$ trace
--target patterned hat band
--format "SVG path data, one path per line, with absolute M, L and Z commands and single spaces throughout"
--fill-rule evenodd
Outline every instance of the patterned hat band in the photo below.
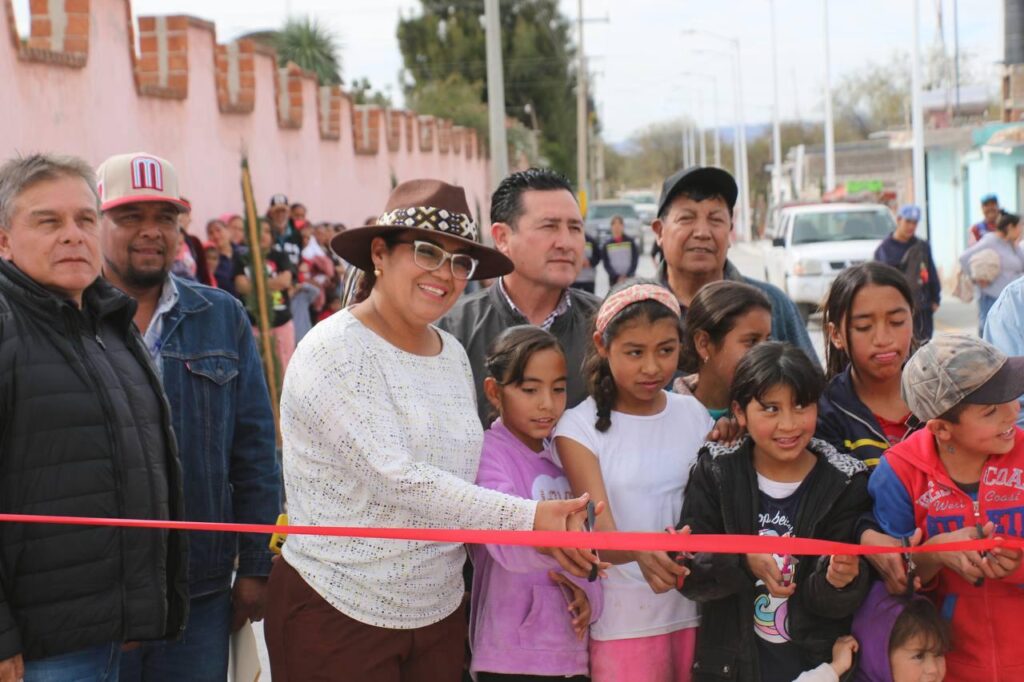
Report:
M 613 294 L 606 299 L 599 308 L 596 318 L 595 327 L 597 332 L 602 334 L 614 318 L 627 307 L 635 303 L 647 300 L 653 300 L 670 309 L 677 317 L 681 315 L 681 307 L 675 295 L 665 287 L 659 285 L 639 283 L 628 287 Z
M 429 206 L 415 206 L 396 209 L 381 215 L 378 220 L 378 225 L 421 229 L 439 232 L 474 241 L 479 241 L 477 226 L 469 215 Z

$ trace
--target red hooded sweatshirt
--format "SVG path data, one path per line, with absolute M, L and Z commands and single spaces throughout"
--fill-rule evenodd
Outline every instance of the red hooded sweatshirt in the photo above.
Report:
M 924 538 L 991 521 L 995 523 L 997 536 L 1024 537 L 1024 430 L 1017 427 L 1013 449 L 1006 454 L 989 456 L 983 471 L 976 500 L 952 480 L 938 454 L 934 437 L 928 430 L 922 430 L 887 451 L 869 482 L 876 518 L 884 531 L 896 537 L 910 536 L 916 527 L 924 529 Z M 947 655 L 947 682 L 1024 681 L 1024 570 L 1023 566 L 1002 580 L 987 580 L 977 588 L 949 569 L 942 569 L 929 587 L 942 616 L 951 622 L 953 650 Z

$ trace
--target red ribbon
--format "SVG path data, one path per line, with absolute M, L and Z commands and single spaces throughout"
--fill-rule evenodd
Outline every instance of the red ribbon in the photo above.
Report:
M 455 529 L 376 528 L 226 523 L 39 515 L 0 514 L 0 522 L 97 526 L 198 531 L 350 537 L 472 544 L 492 544 L 543 547 L 579 548 L 609 550 L 696 552 L 745 554 L 750 553 L 805 555 L 863 555 L 950 551 L 987 551 L 999 546 L 1024 550 L 1024 539 L 1012 537 L 991 538 L 908 548 L 861 545 L 805 538 L 744 535 L 686 535 L 663 533 L 619 532 L 462 530 Z

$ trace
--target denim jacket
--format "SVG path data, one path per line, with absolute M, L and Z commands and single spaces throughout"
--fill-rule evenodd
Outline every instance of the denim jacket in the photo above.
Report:
M 173 428 L 177 438 L 184 477 L 185 509 L 187 520 L 273 524 L 281 507 L 281 474 L 276 452 L 273 413 L 260 359 L 247 315 L 238 301 L 226 292 L 174 277 L 180 299 L 164 316 L 160 345 L 163 385 L 171 406 Z M 191 597 L 228 589 L 236 562 L 239 576 L 269 576 L 272 555 L 265 535 L 198 531 L 190 533 L 189 581 Z

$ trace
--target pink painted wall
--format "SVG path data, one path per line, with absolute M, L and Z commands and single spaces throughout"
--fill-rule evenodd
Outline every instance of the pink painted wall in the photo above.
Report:
M 181 192 L 193 202 L 193 231 L 202 231 L 205 221 L 221 212 L 241 210 L 239 166 L 243 152 L 249 156 L 258 208 L 263 211 L 272 193 L 283 192 L 308 206 L 311 219 L 341 221 L 351 226 L 381 211 L 391 187 L 392 174 L 399 181 L 430 176 L 466 187 L 471 210 L 489 214 L 488 161 L 474 135 L 460 129 L 461 149 L 441 151 L 436 129 L 431 150 L 422 152 L 418 139 L 410 146 L 403 123 L 398 151 L 388 151 L 383 111 L 371 131 L 380 137 L 377 144 L 364 140 L 361 149 L 376 148 L 376 153 L 357 153 L 354 137 L 353 108 L 347 97 L 340 97 L 340 139 L 323 139 L 318 118 L 319 87 L 313 78 L 302 74 L 292 77 L 302 83 L 289 91 L 301 94 L 302 111 L 298 129 L 281 127 L 275 85 L 277 70 L 272 55 L 257 52 L 254 57 L 255 93 L 251 113 L 223 113 L 218 101 L 215 33 L 212 24 L 190 18 L 183 32 L 187 40 L 187 88 L 182 99 L 139 94 L 139 58 L 135 53 L 128 0 L 66 0 L 67 12 L 86 12 L 87 29 L 76 19 L 67 24 L 88 33 L 84 57 L 38 48 L 49 39 L 34 37 L 19 48 L 10 0 L 2 0 L 6 7 L 0 16 L 0 81 L 3 85 L 3 122 L 0 126 L 0 157 L 41 151 L 75 154 L 96 165 L 110 155 L 143 150 L 169 159 L 179 171 Z M 33 35 L 49 22 L 37 22 L 36 12 L 46 12 L 47 1 L 32 0 Z M 57 63 L 77 60 L 78 66 Z

